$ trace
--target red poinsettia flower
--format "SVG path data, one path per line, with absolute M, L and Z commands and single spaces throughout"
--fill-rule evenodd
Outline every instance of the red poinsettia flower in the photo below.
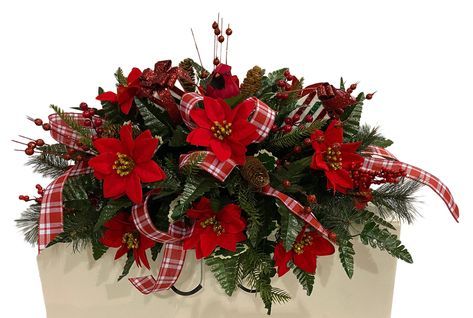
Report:
M 231 66 L 224 64 L 219 64 L 215 69 L 210 76 L 210 80 L 205 91 L 205 95 L 211 97 L 216 98 L 220 98 L 224 99 L 236 96 L 240 93 L 239 86 L 239 81 L 238 77 L 231 74 Z
M 246 222 L 241 216 L 241 208 L 234 204 L 229 204 L 225 206 L 218 212 L 213 211 L 209 199 L 202 197 L 199 202 L 195 203 L 193 208 L 187 211 L 187 216 L 196 221 L 192 235 L 184 241 L 184 249 L 195 249 L 197 259 L 209 256 L 215 249 L 218 246 L 230 251 L 236 251 L 236 244 L 246 239 L 244 232 L 246 226 Z
M 246 157 L 246 146 L 258 137 L 256 126 L 248 122 L 248 117 L 254 109 L 254 103 L 250 101 L 244 101 L 232 109 L 226 102 L 221 99 L 215 99 L 208 97 L 203 98 L 204 109 L 195 108 L 190 111 L 190 116 L 197 126 L 187 137 L 187 142 L 197 146 L 202 146 L 210 148 L 221 162 L 231 158 L 238 164 L 244 164 Z
M 343 132 L 342 123 L 338 120 L 333 120 L 329 125 L 325 132 L 318 130 L 311 135 L 312 145 L 315 152 L 310 167 L 316 170 L 323 170 L 327 178 L 327 188 L 343 193 L 353 188 L 353 181 L 348 171 L 363 162 L 363 158 L 355 152 L 360 144 L 359 142 L 351 143 L 343 143 Z
M 118 249 L 115 255 L 115 259 L 118 259 L 132 250 L 135 261 L 138 266 L 144 265 L 146 268 L 151 269 L 146 254 L 146 250 L 154 246 L 156 243 L 138 232 L 130 214 L 125 212 L 119 212 L 117 215 L 104 224 L 105 230 L 99 241 L 105 246 Z
M 274 251 L 274 259 L 275 263 L 278 268 L 278 276 L 282 276 L 289 271 L 288 262 L 291 261 L 302 270 L 309 273 L 314 274 L 316 270 L 317 260 L 317 256 L 324 256 L 333 254 L 335 250 L 333 245 L 327 240 L 315 232 L 306 232 L 305 226 L 290 250 L 286 252 L 282 241 L 277 244 Z
M 100 180 L 104 180 L 103 185 L 104 198 L 117 198 L 125 194 L 136 204 L 142 203 L 142 190 L 141 183 L 161 181 L 165 178 L 165 174 L 158 164 L 152 160 L 155 151 L 158 145 L 158 139 L 152 137 L 151 133 L 148 129 L 142 133 L 133 141 L 132 130 L 131 125 L 123 125 L 120 130 L 120 139 L 112 138 L 99 138 L 94 141 L 94 147 L 98 150 L 99 155 L 89 160 L 89 166 L 93 168 L 96 178 Z
M 142 73 L 138 68 L 133 68 L 129 74 L 127 78 L 127 85 L 118 85 L 117 90 L 117 94 L 111 91 L 105 92 L 97 96 L 96 99 L 100 101 L 106 101 L 114 103 L 118 103 L 121 110 L 124 114 L 128 114 L 130 112 L 134 99 L 137 95 L 140 90 L 140 83 L 139 79 Z

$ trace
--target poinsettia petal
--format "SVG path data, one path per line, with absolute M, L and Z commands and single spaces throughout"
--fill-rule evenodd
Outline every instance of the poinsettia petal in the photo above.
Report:
M 212 125 L 214 125 L 212 123 L 208 118 L 206 112 L 202 109 L 197 108 L 193 108 L 190 112 L 190 116 L 193 121 L 200 127 L 210 130 Z
M 103 184 L 103 189 L 104 197 L 107 198 L 114 198 L 122 195 L 125 194 L 126 188 L 126 181 L 124 177 L 121 177 L 115 173 L 113 173 L 105 177 Z
M 229 251 L 235 252 L 236 250 L 237 241 L 235 236 L 232 234 L 227 234 L 222 234 L 219 236 L 217 236 L 217 245 L 224 249 L 228 250 Z
M 99 242 L 108 247 L 119 248 L 122 244 L 123 233 L 121 231 L 111 230 L 105 230 L 103 235 L 99 240 Z
M 124 152 L 124 149 L 119 139 L 113 138 L 97 138 L 93 143 L 94 147 L 100 152 L 98 153 L 110 152 L 115 153 L 120 152 Z
M 316 256 L 306 253 L 302 253 L 300 254 L 294 253 L 293 260 L 295 265 L 301 269 L 302 270 L 308 273 L 314 274 L 316 270 Z
M 139 259 L 141 264 L 148 269 L 150 269 L 150 267 L 146 254 L 146 249 L 143 249 L 141 246 L 141 244 L 138 249 L 135 249 L 137 256 L 138 256 L 137 259 Z
M 320 235 L 315 234 L 311 236 L 313 237 L 311 246 L 313 246 L 314 252 L 316 255 L 321 256 L 332 255 L 335 251 L 333 244 L 326 239 L 320 236 Z
M 289 270 L 289 266 L 288 268 L 287 264 L 292 258 L 292 254 L 293 254 L 292 250 L 288 251 L 285 250 L 283 245 L 282 242 L 281 242 L 276 245 L 274 252 L 274 256 L 273 258 L 275 262 L 275 264 L 278 268 L 278 276 L 280 277 L 287 273 Z
M 225 115 L 226 111 L 222 104 L 216 99 L 211 98 L 205 96 L 203 99 L 205 113 L 206 113 L 208 119 L 212 122 L 221 122 L 225 119 Z M 230 107 L 229 106 L 225 104 L 228 108 Z
M 193 145 L 200 146 L 208 147 L 210 145 L 210 141 L 213 137 L 211 131 L 203 128 L 197 128 L 193 130 L 192 130 L 187 137 L 187 142 Z
M 330 182 L 332 184 L 332 188 L 336 191 L 343 193 L 345 193 L 347 189 L 349 189 L 353 188 L 353 181 L 347 171 L 343 169 L 340 169 L 336 170 L 330 170 L 325 172 L 327 178 Z
M 139 177 L 136 174 L 132 173 L 125 177 L 126 181 L 126 193 L 128 197 L 132 202 L 136 204 L 140 204 L 142 201 L 142 190 L 140 181 Z
M 231 118 L 230 120 L 233 122 L 242 121 L 247 122 L 250 115 L 254 110 L 255 108 L 255 100 L 251 99 L 247 99 L 236 106 L 232 111 Z
M 338 120 L 332 120 L 327 128 L 325 132 L 325 143 L 329 145 L 331 145 L 337 143 L 341 144 L 343 141 L 343 130 L 341 122 Z
M 351 143 L 345 143 L 341 145 L 341 151 L 344 152 L 349 152 L 354 153 L 358 149 L 361 144 L 361 142 L 355 142 Z
M 149 161 L 141 163 L 135 166 L 133 172 L 137 174 L 141 181 L 145 183 L 150 182 L 155 182 L 163 180 L 167 177 L 166 176 L 164 172 L 159 165 L 155 162 L 151 160 L 149 160 Z
M 210 142 L 210 147 L 220 161 L 224 161 L 230 158 L 231 154 L 232 154 L 232 150 L 228 144 L 223 142 L 216 139 L 211 139 Z
M 139 139 L 137 138 L 134 143 L 133 160 L 138 164 L 151 160 L 155 152 L 159 142 L 159 140 L 155 138 L 143 138 Z
M 97 100 L 102 101 L 109 101 L 107 102 L 117 103 L 118 101 L 117 95 L 116 93 L 111 91 L 108 91 L 98 95 L 96 98 Z
M 134 143 L 132 133 L 132 127 L 130 124 L 126 124 L 121 127 L 120 130 L 119 135 L 120 133 L 120 139 L 126 153 L 126 154 L 131 155 L 133 152 L 134 147 Z
M 116 159 L 116 155 L 115 155 L 111 153 L 103 153 L 99 155 L 90 159 L 88 163 L 89 166 L 93 168 L 95 176 L 96 176 L 98 180 L 103 179 L 104 176 L 114 173 L 113 166 L 114 163 Z
M 142 74 L 141 70 L 135 67 L 130 71 L 130 72 L 127 78 L 127 84 L 130 85 L 134 82 L 139 79 L 139 78 Z
M 360 164 L 362 163 L 364 159 L 359 155 L 355 153 L 342 152 L 342 168 L 346 169 L 350 169 L 353 168 L 353 164 L 355 163 Z
M 201 235 L 200 244 L 200 246 L 203 257 L 206 257 L 210 255 L 215 249 L 217 245 L 216 243 L 217 241 L 216 233 L 210 228 L 206 228 L 208 229 Z
M 133 103 L 133 98 L 128 98 L 121 102 L 120 105 L 120 110 L 126 115 L 128 115 L 132 107 Z
M 121 246 L 117 251 L 115 255 L 115 260 L 119 259 L 120 258 L 127 253 L 129 249 L 124 245 L 121 245 Z

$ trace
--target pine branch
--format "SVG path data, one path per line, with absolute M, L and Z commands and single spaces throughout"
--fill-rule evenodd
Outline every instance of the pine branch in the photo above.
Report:
M 240 178 L 240 183 L 238 187 L 238 203 L 241 208 L 246 212 L 247 216 L 248 225 L 247 226 L 248 238 L 253 245 L 256 246 L 258 238 L 259 231 L 262 225 L 262 216 L 261 211 L 257 207 L 254 191 Z
M 378 131 L 379 127 L 371 127 L 365 124 L 360 127 L 356 135 L 353 135 L 350 141 L 360 141 L 361 143 L 359 150 L 363 150 L 370 146 L 376 146 L 385 148 L 390 146 L 393 142 L 390 140 L 383 137 Z
M 119 67 L 115 73 L 115 77 L 119 85 L 127 86 L 128 84 L 127 76 L 126 78 L 124 75 L 123 70 Z
M 73 130 L 82 136 L 81 140 L 80 141 L 84 144 L 90 147 L 92 146 L 92 142 L 91 137 L 92 137 L 90 129 L 87 128 L 78 123 L 76 120 L 71 117 L 63 110 L 59 107 L 55 105 L 50 105 L 50 106 L 55 112 L 64 122 L 67 125 Z
M 41 205 L 39 204 L 32 204 L 21 214 L 20 218 L 15 220 L 17 227 L 23 232 L 25 241 L 26 241 L 33 246 L 37 244 L 38 238 L 39 221 Z
M 408 251 L 397 237 L 396 235 L 392 234 L 386 229 L 381 229 L 379 225 L 374 222 L 369 222 L 365 224 L 365 226 L 360 234 L 360 238 L 363 244 L 368 245 L 374 248 L 378 248 L 386 251 L 393 256 L 402 260 L 408 263 L 413 263 L 412 257 Z
M 386 219 L 390 217 L 394 217 L 401 221 L 406 221 L 411 224 L 417 214 L 414 204 L 418 201 L 414 194 L 423 184 L 410 180 L 395 184 L 385 184 L 374 190 L 373 191 L 373 196 L 372 203 L 377 207 L 382 218 Z
M 51 145 L 46 145 L 38 148 L 42 153 L 33 156 L 29 159 L 26 165 L 32 166 L 35 173 L 39 173 L 46 177 L 56 178 L 62 175 L 69 167 L 68 161 L 63 159 L 62 155 L 68 152 L 65 145 L 59 144 L 55 144 Z
M 279 133 L 272 139 L 268 143 L 268 150 L 273 151 L 282 150 L 288 148 L 294 147 L 296 145 L 301 143 L 303 139 L 308 137 L 316 130 L 321 128 L 325 124 L 325 120 L 316 120 L 306 127 L 304 126 L 300 126 L 295 129 L 289 133 Z
M 372 212 L 367 210 L 362 210 L 364 211 L 355 211 L 352 218 L 351 219 L 352 221 L 360 224 L 364 224 L 368 222 L 374 222 L 381 225 L 391 229 L 395 231 L 395 227 L 390 223 Z

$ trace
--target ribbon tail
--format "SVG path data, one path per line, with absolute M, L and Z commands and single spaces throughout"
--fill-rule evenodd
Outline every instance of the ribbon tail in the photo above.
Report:
M 49 184 L 44 190 L 43 199 L 41 206 L 39 223 L 38 244 L 38 254 L 59 234 L 63 232 L 63 191 L 65 183 L 69 177 L 88 173 L 92 171 L 84 162 L 82 162 L 70 168 L 62 175 Z
M 335 236 L 333 232 L 325 228 L 317 219 L 312 213 L 304 213 L 304 207 L 297 201 L 283 193 L 275 189 L 268 185 L 261 190 L 261 192 L 267 195 L 274 197 L 278 199 L 293 213 L 310 225 L 324 236 L 329 239 L 333 241 Z

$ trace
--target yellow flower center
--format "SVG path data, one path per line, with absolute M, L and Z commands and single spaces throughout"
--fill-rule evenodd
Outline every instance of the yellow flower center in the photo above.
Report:
M 224 233 L 225 231 L 223 227 L 216 218 L 216 216 L 213 216 L 200 223 L 200 224 L 202 228 L 206 228 L 208 226 L 212 226 L 212 229 L 217 235 L 218 236 Z
M 132 158 L 125 154 L 119 153 L 117 153 L 117 158 L 114 163 L 112 167 L 116 172 L 119 176 L 125 176 L 131 173 L 134 168 L 135 164 L 135 163 Z
M 126 233 L 123 235 L 122 242 L 123 243 L 127 245 L 128 249 L 135 249 L 139 247 L 139 241 L 138 234 L 136 233 Z
M 302 254 L 304 251 L 304 247 L 312 244 L 313 237 L 308 234 L 304 234 L 301 240 L 297 242 L 293 245 L 293 251 L 297 254 Z
M 324 158 L 329 167 L 333 170 L 337 170 L 342 168 L 342 158 L 339 144 L 334 144 L 334 145 L 327 147 L 326 153 Z
M 226 137 L 230 135 L 232 132 L 232 123 L 227 123 L 227 121 L 223 119 L 223 122 L 214 121 L 212 128 L 211 126 L 211 130 L 214 136 L 220 140 L 222 140 Z

